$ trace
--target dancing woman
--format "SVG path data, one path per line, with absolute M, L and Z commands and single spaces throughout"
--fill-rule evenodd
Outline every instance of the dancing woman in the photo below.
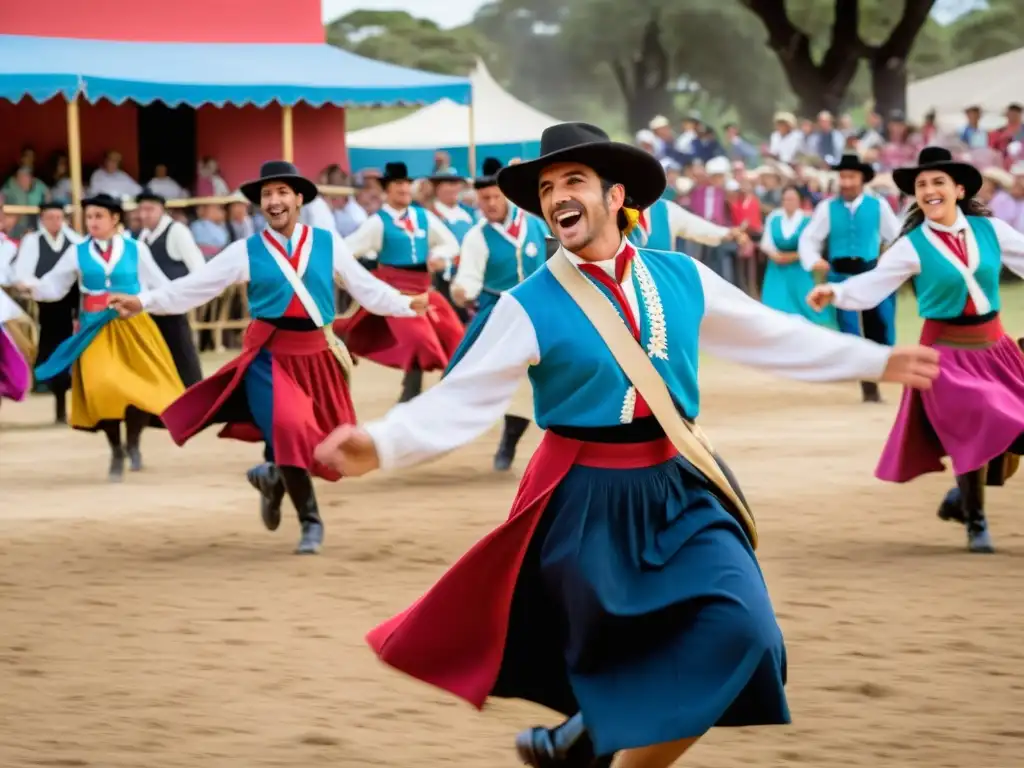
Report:
M 24 317 L 24 311 L 0 288 L 0 400 L 7 399 L 19 402 L 25 398 L 31 379 L 30 367 L 23 353 L 5 326 L 12 321 Z
M 144 288 L 157 288 L 168 282 L 145 245 L 117 234 L 123 213 L 120 202 L 108 195 L 101 194 L 82 201 L 89 238 L 67 250 L 42 278 L 30 278 L 15 285 L 16 289 L 38 302 L 60 302 L 78 282 L 82 298 L 79 331 L 60 344 L 35 372 L 39 380 L 51 380 L 70 368 L 72 383 L 70 426 L 84 431 L 103 431 L 112 450 L 108 478 L 114 482 L 122 480 L 126 455 L 132 471 L 141 470 L 140 435 L 147 423 L 159 424 L 158 415 L 185 390 L 169 350 L 154 321 L 147 314 L 123 320 L 107 304 L 112 293 L 136 295 Z M 122 447 L 121 422 L 125 423 L 127 450 Z
M 810 221 L 809 216 L 801 208 L 803 197 L 798 187 L 790 185 L 782 189 L 781 206 L 769 215 L 759 247 L 768 257 L 762 292 L 762 301 L 766 306 L 785 313 L 802 315 L 813 322 L 830 327 L 836 328 L 835 312 L 830 309 L 815 311 L 806 304 L 806 295 L 815 285 L 813 274 L 807 271 L 800 262 L 798 250 L 800 236 Z
M 982 175 L 971 165 L 955 162 L 945 148 L 929 147 L 921 151 L 917 166 L 897 169 L 892 176 L 902 192 L 916 199 L 906 216 L 902 234 L 871 272 L 812 289 L 807 302 L 820 309 L 831 303 L 841 309 L 858 311 L 874 307 L 911 279 L 916 290 L 919 314 L 925 320 L 920 341 L 940 353 L 940 376 L 929 391 L 906 390 L 875 475 L 882 480 L 903 483 L 928 472 L 943 471 L 942 457 L 950 456 L 957 484 L 940 506 L 939 517 L 964 523 L 970 552 L 994 551 L 984 511 L 984 485 L 1001 485 L 1012 474 L 1024 446 L 1024 358 L 1016 342 L 1006 334 L 1001 323 L 999 279 L 1002 265 L 1024 276 L 1024 235 L 992 216 L 974 197 L 982 185 Z

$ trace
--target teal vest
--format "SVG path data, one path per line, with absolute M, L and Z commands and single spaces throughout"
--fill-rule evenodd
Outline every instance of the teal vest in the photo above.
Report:
M 881 246 L 880 223 L 882 202 L 876 197 L 865 193 L 854 214 L 852 213 L 841 198 L 833 198 L 829 203 L 829 219 L 828 254 L 829 260 L 844 258 L 861 259 L 867 261 L 874 261 L 878 258 Z
M 608 427 L 631 421 L 632 409 L 626 397 L 631 385 L 596 330 L 544 264 L 535 274 L 509 292 L 523 307 L 535 328 L 541 361 L 528 370 L 534 393 L 535 417 L 538 426 Z M 704 293 L 698 270 L 690 259 L 681 259 L 674 253 L 640 249 L 631 273 L 640 309 L 641 342 L 685 417 L 695 419 L 699 412 L 698 363 L 699 331 L 704 312 Z M 594 284 L 611 300 L 606 289 L 594 280 Z
M 442 221 L 455 237 L 458 243 L 461 245 L 466 235 L 473 227 L 475 223 L 475 218 L 472 222 L 460 218 L 450 220 L 439 215 Z M 463 209 L 460 203 L 460 209 Z
M 770 229 L 772 239 L 778 251 L 783 252 L 797 252 L 799 245 L 799 238 L 808 225 L 810 220 L 808 216 L 804 216 L 791 235 L 788 237 L 783 236 L 782 223 L 783 216 L 780 214 L 771 216 Z
M 80 275 L 80 288 L 83 293 L 93 294 L 116 293 L 136 295 L 142 292 L 138 274 L 138 249 L 136 241 L 122 237 L 123 252 L 108 275 L 104 268 L 102 259 L 96 249 L 95 240 L 89 238 L 75 246 L 78 268 Z M 82 313 L 84 315 L 101 313 Z
M 671 230 L 667 203 L 665 199 L 659 199 L 647 210 L 646 214 L 650 228 L 650 233 L 645 233 L 639 224 L 628 234 L 629 240 L 639 247 L 654 250 L 670 251 L 675 250 L 675 239 Z
M 920 273 L 913 278 L 920 317 L 927 319 L 951 319 L 961 316 L 968 297 L 967 284 L 963 276 L 949 260 L 956 258 L 952 253 L 947 257 L 935 247 L 922 230 L 927 224 L 922 224 L 907 235 L 918 255 L 920 262 Z M 973 276 L 990 302 L 992 312 L 1000 309 L 999 279 L 1001 271 L 1001 251 L 995 231 L 990 221 L 985 217 L 967 216 L 967 221 L 974 235 L 979 250 L 979 265 Z
M 283 316 L 295 293 L 270 252 L 262 231 L 251 236 L 246 240 L 250 277 L 247 290 L 250 316 L 255 319 L 277 319 Z M 333 323 L 335 314 L 335 291 L 333 257 L 333 234 L 325 229 L 310 228 L 312 243 L 307 267 L 301 279 L 314 301 L 325 324 Z
M 415 223 L 415 234 L 412 235 L 385 211 L 378 211 L 377 214 L 383 223 L 383 246 L 378 255 L 378 264 L 395 267 L 407 267 L 425 265 L 429 257 L 428 228 L 427 212 L 421 207 L 411 206 L 406 210 Z
M 545 261 L 545 231 L 541 222 L 536 218 L 527 214 L 523 218 L 523 224 L 526 228 L 524 238 L 519 247 L 506 236 L 485 220 L 475 225 L 481 229 L 488 251 L 488 257 L 483 279 L 483 289 L 488 292 L 499 293 L 509 290 L 536 271 Z

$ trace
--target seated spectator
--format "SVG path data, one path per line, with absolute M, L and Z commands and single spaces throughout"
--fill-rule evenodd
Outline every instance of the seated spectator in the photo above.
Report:
M 197 212 L 199 218 L 190 225 L 190 229 L 195 240 L 206 258 L 210 259 L 228 245 L 230 241 L 230 234 L 225 222 L 226 215 L 224 207 L 220 205 L 203 205 L 198 207 Z
M 38 206 L 47 200 L 48 191 L 45 184 L 34 176 L 31 166 L 22 166 L 3 186 L 2 193 L 8 205 Z M 6 231 L 12 239 L 18 240 L 35 226 L 35 216 L 25 214 L 15 217 L 13 224 L 8 225 Z
M 134 197 L 142 191 L 142 186 L 121 168 L 122 155 L 115 150 L 110 150 L 105 155 L 102 165 L 92 174 L 89 184 L 89 195 L 95 195 L 104 193 L 119 199 Z
M 177 199 L 183 199 L 188 197 L 187 191 L 168 175 L 168 169 L 166 165 L 162 163 L 158 163 L 154 169 L 154 175 L 147 185 L 152 192 L 168 200 Z
M 797 121 L 795 116 L 788 112 L 779 112 L 774 115 L 775 130 L 771 135 L 767 152 L 771 156 L 783 163 L 793 163 L 803 150 L 804 136 L 797 128 Z
M 965 110 L 966 124 L 961 130 L 959 134 L 960 141 L 972 149 L 978 149 L 988 147 L 989 143 L 989 132 L 980 127 L 980 123 L 982 115 L 982 110 L 980 106 L 972 105 Z
M 53 155 L 51 160 L 52 174 L 52 185 L 50 189 L 50 200 L 68 205 L 72 200 L 72 187 L 69 168 L 68 157 L 64 152 L 58 152 Z
M 220 175 L 218 162 L 214 158 L 206 156 L 197 164 L 196 197 L 228 197 L 231 193 L 228 184 Z
M 248 238 L 256 232 L 255 222 L 249 212 L 249 201 L 239 192 L 235 192 L 232 196 L 232 202 L 227 205 L 227 219 L 226 223 L 232 242 Z

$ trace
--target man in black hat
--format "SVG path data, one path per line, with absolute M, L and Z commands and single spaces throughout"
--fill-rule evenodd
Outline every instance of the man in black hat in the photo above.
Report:
M 55 202 L 47 202 L 40 205 L 39 230 L 25 235 L 20 242 L 14 269 L 15 282 L 27 283 L 33 278 L 41 278 L 55 267 L 65 251 L 81 241 L 81 237 L 67 226 L 63 206 Z M 39 337 L 37 364 L 43 364 L 59 345 L 73 334 L 75 319 L 78 313 L 80 299 L 78 286 L 74 285 L 62 300 L 38 303 Z M 66 395 L 71 385 L 70 371 L 65 371 L 44 382 L 40 382 L 52 392 L 56 400 L 55 421 L 59 424 L 67 424 Z
M 138 239 L 148 246 L 155 262 L 169 280 L 174 281 L 202 268 L 206 261 L 189 228 L 171 218 L 165 211 L 166 199 L 147 188 L 135 198 L 142 228 Z M 169 315 L 152 315 L 170 350 L 180 377 L 186 388 L 202 380 L 202 370 L 187 313 Z
M 822 201 L 817 206 L 799 241 L 800 260 L 805 269 L 827 277 L 828 282 L 840 282 L 850 276 L 867 272 L 875 267 L 883 244 L 889 245 L 899 236 L 900 222 L 887 202 L 865 190 L 865 185 L 875 177 L 874 169 L 854 154 L 847 154 L 831 169 L 839 173 L 839 195 Z M 836 311 L 840 331 L 891 346 L 895 343 L 895 294 L 875 309 L 860 313 Z M 863 402 L 882 402 L 877 382 L 861 381 Z
M 449 167 L 435 172 L 427 178 L 433 188 L 432 202 L 428 207 L 449 229 L 461 247 L 466 235 L 478 220 L 475 210 L 459 201 L 459 196 L 467 186 L 466 181 L 454 168 Z M 451 291 L 451 281 L 456 265 L 453 261 L 444 271 L 434 273 L 432 282 L 435 289 L 451 302 L 459 318 L 465 325 L 470 319 L 466 309 L 452 300 Z
M 432 212 L 412 203 L 412 180 L 404 163 L 386 163 L 384 175 L 380 179 L 385 195 L 385 201 L 380 210 L 365 221 L 346 241 L 356 257 L 372 258 L 377 264 L 375 276 L 403 292 L 418 294 L 429 291 L 431 311 L 421 318 L 374 318 L 359 309 L 350 319 L 337 322 L 335 329 L 345 340 L 354 355 L 367 358 L 381 365 L 405 371 L 400 403 L 413 398 L 422 390 L 422 373 L 444 370 L 464 335 L 464 326 L 446 298 L 432 288 L 432 276 L 450 269 L 459 251 L 458 241 L 446 225 Z
M 698 411 L 697 359 L 700 350 L 807 381 L 879 378 L 927 387 L 937 374 L 937 353 L 919 346 L 893 349 L 839 334 L 762 306 L 695 260 L 633 246 L 626 237 L 636 214 L 659 198 L 666 184 L 661 165 L 645 151 L 615 142 L 593 125 L 570 123 L 546 129 L 539 159 L 501 170 L 498 186 L 513 205 L 543 216 L 562 247 L 535 274 L 500 297 L 479 336 L 440 384 L 375 422 L 338 429 L 317 451 L 323 460 L 348 475 L 408 466 L 456 448 L 483 433 L 502 413 L 525 372 L 533 384 L 537 423 L 548 432 L 527 468 L 507 522 L 479 542 L 414 606 L 369 633 L 368 641 L 384 662 L 481 707 L 489 696 L 523 698 L 576 717 L 562 729 L 528 731 L 517 744 L 522 761 L 535 767 L 608 765 L 614 752 L 630 767 L 665 768 L 714 725 L 784 724 L 790 720 L 784 692 L 786 666 L 783 642 L 754 553 L 757 530 L 734 481 L 693 433 Z M 618 359 L 637 369 L 628 378 Z
M 336 482 L 341 476 L 313 460 L 313 449 L 335 422 L 354 423 L 355 416 L 348 387 L 351 359 L 330 328 L 335 315 L 335 275 L 339 276 L 355 299 L 372 311 L 412 317 L 426 310 L 426 297 L 405 296 L 370 275 L 355 259 L 339 234 L 299 223 L 300 208 L 319 194 L 316 186 L 287 161 L 264 162 L 259 178 L 242 185 L 241 192 L 264 213 L 267 229 L 232 244 L 199 269 L 157 290 L 111 298 L 111 305 L 127 316 L 143 311 L 180 315 L 215 298 L 233 284 L 245 282 L 252 321 L 244 337 L 242 353 L 210 377 L 191 387 L 160 416 L 179 446 L 211 423 L 228 422 L 222 436 L 265 443 L 265 463 L 249 471 L 248 480 L 260 492 L 262 522 L 271 531 L 280 526 L 282 499 L 287 492 L 297 511 L 302 530 L 298 554 L 319 553 L 325 531 L 313 490 L 311 474 Z

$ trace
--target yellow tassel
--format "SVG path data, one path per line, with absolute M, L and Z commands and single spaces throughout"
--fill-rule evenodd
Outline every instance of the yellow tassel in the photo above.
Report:
M 639 210 L 627 207 L 623 207 L 627 220 L 627 225 L 623 232 L 624 235 L 627 235 L 638 225 L 640 217 L 640 212 Z

